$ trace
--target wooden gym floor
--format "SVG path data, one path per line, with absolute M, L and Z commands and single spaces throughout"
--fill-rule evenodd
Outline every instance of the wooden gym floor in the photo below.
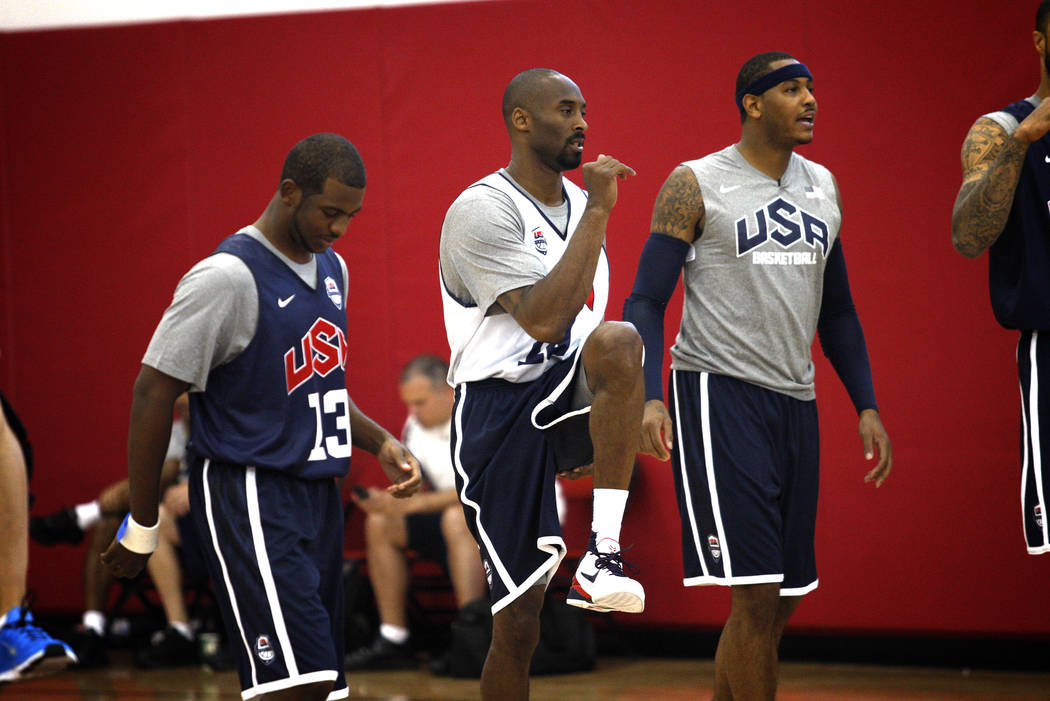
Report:
M 781 682 L 778 697 L 781 701 L 1045 701 L 1050 699 L 1050 673 L 1012 672 L 934 668 L 867 666 L 786 662 L 781 664 Z M 111 652 L 112 664 L 106 669 L 70 671 L 0 687 L 1 701 L 222 701 L 240 699 L 239 687 L 234 672 L 214 673 L 203 667 L 143 671 L 133 667 L 129 651 Z M 532 701 L 673 701 L 711 698 L 712 660 L 638 659 L 603 657 L 593 672 L 533 678 Z M 466 701 L 479 698 L 477 681 L 435 677 L 424 670 L 419 671 L 355 673 L 348 677 L 351 699 L 378 701 Z

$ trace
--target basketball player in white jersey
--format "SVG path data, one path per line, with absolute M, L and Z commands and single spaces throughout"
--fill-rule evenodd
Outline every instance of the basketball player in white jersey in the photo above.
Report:
M 631 325 L 603 321 L 609 276 L 604 244 L 607 222 L 617 198 L 617 182 L 635 171 L 608 155 L 582 166 L 586 193 L 561 174 L 580 165 L 587 128 L 584 99 L 575 83 L 555 70 L 532 69 L 515 76 L 504 93 L 503 113 L 513 149 L 510 164 L 469 187 L 450 207 L 441 231 L 440 264 L 446 328 L 451 349 L 449 380 L 456 390 L 451 444 L 458 491 L 470 529 L 479 543 L 493 601 L 493 637 L 481 679 L 482 698 L 503 701 L 528 698 L 528 668 L 539 634 L 539 614 L 547 582 L 566 552 L 555 507 L 555 473 L 576 476 L 594 470 L 592 536 L 568 597 L 569 603 L 593 610 L 639 612 L 645 607 L 642 585 L 624 574 L 618 537 L 638 443 L 643 407 L 642 344 Z

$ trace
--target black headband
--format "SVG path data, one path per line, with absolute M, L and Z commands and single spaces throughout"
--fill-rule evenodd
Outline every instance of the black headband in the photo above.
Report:
M 760 95 L 769 89 L 784 81 L 794 78 L 804 77 L 812 80 L 812 75 L 808 68 L 802 63 L 793 63 L 775 70 L 757 79 L 736 94 L 735 98 L 738 108 L 743 112 L 742 98 L 747 94 Z

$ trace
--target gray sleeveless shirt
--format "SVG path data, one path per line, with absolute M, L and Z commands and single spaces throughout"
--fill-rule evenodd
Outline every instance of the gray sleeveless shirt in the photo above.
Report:
M 673 369 L 709 372 L 729 376 L 804 400 L 814 399 L 811 347 L 821 306 L 825 261 L 839 232 L 841 217 L 831 172 L 819 165 L 793 153 L 783 177 L 778 181 L 754 169 L 733 145 L 698 160 L 686 162 L 699 183 L 706 213 L 704 229 L 688 254 L 683 273 L 685 297 L 681 328 L 671 352 Z

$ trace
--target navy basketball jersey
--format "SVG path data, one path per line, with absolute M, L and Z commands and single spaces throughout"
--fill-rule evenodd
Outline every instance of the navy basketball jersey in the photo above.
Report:
M 215 460 L 278 470 L 309 479 L 346 475 L 351 451 L 349 398 L 344 377 L 347 354 L 345 299 L 342 270 L 336 255 L 331 250 L 315 256 L 317 267 L 317 289 L 312 289 L 280 259 L 254 238 L 240 233 L 226 238 L 215 251 L 232 254 L 244 261 L 254 278 L 258 296 L 258 323 L 252 340 L 240 355 L 210 372 L 205 392 L 191 393 L 191 449 L 201 456 Z
M 1050 328 L 1050 135 L 1045 135 L 1029 146 L 1015 193 L 1008 221 L 1002 233 L 989 250 L 989 287 L 992 306 L 997 321 L 1006 328 L 1029 330 L 1044 330 Z M 1034 110 L 1034 105 L 1026 99 L 1012 104 L 1002 110 L 1020 122 Z

